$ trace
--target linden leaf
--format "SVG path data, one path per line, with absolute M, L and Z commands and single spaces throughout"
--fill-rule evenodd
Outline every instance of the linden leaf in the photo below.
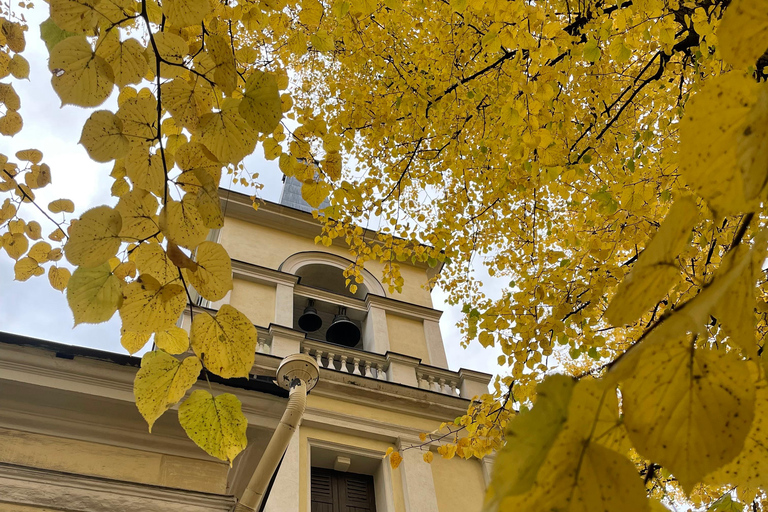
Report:
M 105 59 L 95 54 L 85 36 L 74 36 L 61 42 L 52 50 L 49 62 L 49 67 L 53 75 L 51 80 L 54 89 L 62 101 L 62 105 L 71 104 L 86 107 L 95 107 L 104 102 L 110 96 L 114 83 L 114 75 L 112 69 Z
M 70 270 L 64 267 L 60 267 L 50 266 L 48 273 L 48 278 L 50 283 L 53 288 L 59 291 L 63 291 L 68 285 L 71 275 Z
M 434 454 L 430 451 L 428 451 L 423 454 L 423 458 L 424 462 L 429 463 L 431 463 L 432 462 L 434 458 Z
M 725 60 L 736 68 L 746 68 L 750 66 L 755 66 L 758 60 L 768 49 L 768 2 L 764 0 L 734 0 L 726 9 L 717 31 L 718 47 Z
M 189 249 L 193 249 L 203 241 L 204 241 L 208 233 L 208 229 L 206 228 L 197 208 L 193 203 L 194 199 L 186 195 L 181 202 L 173 201 L 168 201 L 161 212 L 159 219 L 159 225 L 164 235 L 171 241 L 178 245 Z
M 171 261 L 164 250 L 157 242 L 148 243 L 142 244 L 134 251 L 133 256 L 137 268 L 140 274 L 147 274 L 153 277 L 161 284 L 169 284 L 179 279 L 179 273 L 178 269 Z
M 90 35 L 92 35 L 96 27 L 103 17 L 99 12 L 97 7 L 101 2 L 101 0 L 50 0 L 50 20 L 61 30 Z M 43 38 L 47 44 L 50 39 Z M 53 31 L 53 28 L 48 28 L 49 33 Z M 49 50 L 56 44 L 49 45 Z
M 121 344 L 129 354 L 133 354 L 143 349 L 151 337 L 151 333 L 143 332 L 132 332 L 121 328 Z
M 302 197 L 308 204 L 314 208 L 319 208 L 327 198 L 331 191 L 331 186 L 322 181 L 316 181 L 312 179 L 302 183 L 301 192 Z
M 191 328 L 191 346 L 194 351 L 201 359 L 208 370 L 224 378 L 247 377 L 254 363 L 257 338 L 257 331 L 247 317 L 232 306 L 224 304 L 214 317 L 207 313 L 199 313 L 194 317 Z
M 392 469 L 397 469 L 402 462 L 403 459 L 401 454 L 396 451 L 390 454 L 390 465 Z
M 305 25 L 310 29 L 313 30 L 317 28 L 321 21 L 324 11 L 322 3 L 317 0 L 304 0 L 301 4 L 302 9 L 299 14 L 299 21 Z
M 157 213 L 158 207 L 158 202 L 157 198 L 145 190 L 139 189 L 135 189 L 123 195 L 114 209 L 121 215 L 122 221 L 122 227 L 120 233 L 120 237 L 125 239 L 140 240 L 144 240 L 159 232 L 159 222 Z
M 163 104 L 171 114 L 177 123 L 192 132 L 196 132 L 202 116 L 210 112 L 213 104 L 213 95 L 210 87 L 197 83 L 189 83 L 182 79 L 178 78 L 161 84 Z
M 161 350 L 145 353 L 142 358 L 141 367 L 135 376 L 134 385 L 134 393 L 138 410 L 147 422 L 150 432 L 155 421 L 167 410 L 182 399 L 188 390 L 195 384 L 202 368 L 200 361 L 196 356 L 190 356 L 181 361 Z
M 768 389 L 763 381 L 756 391 L 754 418 L 742 450 L 733 460 L 704 478 L 706 483 L 717 486 L 732 485 L 750 489 L 764 488 L 768 487 L 768 474 L 764 469 L 764 462 L 768 456 Z
M 189 46 L 183 38 L 176 34 L 169 32 L 154 32 L 153 37 L 157 50 L 162 60 L 160 66 L 160 76 L 164 78 L 175 78 L 183 75 L 186 71 L 185 66 L 180 66 L 189 52 Z M 150 71 L 154 72 L 156 69 L 156 59 L 153 47 L 151 43 L 145 54 L 147 58 Z
M 231 263 L 231 259 L 222 245 L 211 241 L 205 241 L 198 246 L 195 252 L 195 258 L 197 265 L 197 270 L 184 269 L 185 278 L 201 296 L 210 301 L 215 301 L 223 299 L 233 286 Z
M 168 242 L 167 251 L 167 255 L 173 264 L 180 269 L 188 269 L 193 271 L 197 269 L 198 265 L 175 244 L 172 242 Z
M 157 347 L 171 354 L 181 354 L 187 351 L 190 345 L 189 336 L 186 330 L 180 327 L 174 326 L 163 331 L 159 331 L 154 334 L 154 341 Z
M 161 156 L 159 153 L 153 153 L 148 145 L 141 144 L 133 146 L 125 160 L 125 167 L 127 175 L 134 187 L 147 190 L 159 196 L 163 196 L 166 179 L 166 175 Z
M 690 187 L 700 195 L 717 215 L 727 215 L 750 211 L 757 207 L 757 202 L 745 198 L 745 185 L 739 166 L 739 142 L 742 135 L 752 129 L 748 123 L 750 112 L 757 103 L 760 86 L 755 80 L 734 72 L 711 79 L 686 105 L 685 113 L 679 125 L 680 148 L 679 153 L 679 171 Z M 754 198 L 760 190 L 749 194 Z
M 0 117 L 0 134 L 7 136 L 12 136 L 20 132 L 23 126 L 23 119 L 16 111 L 8 110 L 4 116 Z
M 16 152 L 16 157 L 24 161 L 28 161 L 34 164 L 39 164 L 42 160 L 43 156 L 42 152 L 36 149 L 29 149 Z
M 204 186 L 211 185 L 218 190 L 218 185 L 220 182 L 222 165 L 216 159 L 214 155 L 210 153 L 204 145 L 195 142 L 184 144 L 177 149 L 175 156 L 176 164 L 183 172 L 176 180 L 184 190 L 188 192 L 195 191 Z
M 72 275 L 67 284 L 67 300 L 74 316 L 75 325 L 82 323 L 98 323 L 105 322 L 111 318 L 122 302 L 121 281 L 112 273 L 109 263 L 104 263 L 98 266 L 90 268 L 78 267 Z
M 49 52 L 61 41 L 77 34 L 76 33 L 64 30 L 62 30 L 50 17 L 40 24 L 40 35 L 42 40 L 44 41 Z
M 272 74 L 263 72 L 255 69 L 248 78 L 245 85 L 244 96 L 238 108 L 239 114 L 256 130 L 262 133 L 272 133 L 277 127 L 282 117 L 282 107 L 276 77 Z
M 0 24 L 0 33 L 5 39 L 4 44 L 8 46 L 10 50 L 16 53 L 20 53 L 24 51 L 26 44 L 24 34 L 24 29 L 21 24 L 10 21 L 6 19 L 3 19 Z
M 119 108 L 116 115 L 123 123 L 122 132 L 132 143 L 145 141 L 146 142 L 153 141 L 157 135 L 157 103 L 154 96 L 148 97 L 138 97 L 127 99 Z
M 44 269 L 31 257 L 24 257 L 15 262 L 14 268 L 15 280 L 20 281 L 25 281 L 32 277 L 41 275 L 45 273 Z
M 4 104 L 7 108 L 13 111 L 19 110 L 20 106 L 20 98 L 11 84 L 0 84 L 0 103 Z
M 74 211 L 74 204 L 71 200 L 65 199 L 59 199 L 53 201 L 48 204 L 48 208 L 51 213 L 58 213 L 62 212 L 73 213 Z
M 123 122 L 113 113 L 106 110 L 93 112 L 84 125 L 79 143 L 83 145 L 88 153 L 89 157 L 98 162 L 105 162 L 124 157 L 128 152 L 130 144 L 128 139 L 122 132 Z
M 9 68 L 10 73 L 17 79 L 29 79 L 30 67 L 28 61 L 22 56 L 16 53 L 13 57 L 10 63 Z
M 122 225 L 120 214 L 115 210 L 107 206 L 100 206 L 84 212 L 79 220 L 70 227 L 69 239 L 64 247 L 67 260 L 74 265 L 88 267 L 95 267 L 115 256 L 121 244 L 120 233 Z
M 234 55 L 229 41 L 218 35 L 212 34 L 206 37 L 206 46 L 208 50 L 208 54 L 213 60 L 215 64 L 214 75 L 214 80 L 217 86 L 229 97 L 236 86 L 238 76 L 236 70 Z
M 210 455 L 231 462 L 245 447 L 247 443 L 246 433 L 247 421 L 241 410 L 241 403 L 234 395 L 226 393 L 213 397 L 209 392 L 202 390 L 196 390 L 180 405 L 178 414 L 180 423 L 191 440 Z
M 686 197 L 674 202 L 656 234 L 639 257 L 633 268 L 620 284 L 605 313 L 605 317 L 613 325 L 623 325 L 633 322 L 650 309 L 662 298 L 679 277 L 679 272 L 675 259 L 687 244 L 691 230 L 698 220 L 699 211 L 694 200 Z
M 162 284 L 149 274 L 141 274 L 136 281 L 129 284 L 125 290 L 125 298 L 120 309 L 120 315 L 125 329 L 133 332 L 150 333 L 164 330 L 173 326 L 179 318 L 187 302 L 187 297 L 182 286 L 175 284 Z
M 29 249 L 28 256 L 34 259 L 38 263 L 44 263 L 48 261 L 48 254 L 51 252 L 52 248 L 50 244 L 44 241 L 37 242 Z
M 524 493 L 532 487 L 541 466 L 568 416 L 568 406 L 575 383 L 574 379 L 561 375 L 554 375 L 547 378 L 537 386 L 537 399 L 533 408 L 519 413 L 508 423 L 505 435 L 505 444 L 498 454 L 493 475 L 493 486 L 496 496 L 504 496 Z
M 29 245 L 29 241 L 23 233 L 10 233 L 8 232 L 3 235 L 3 247 L 12 259 L 17 260 L 27 252 Z
M 255 148 L 257 133 L 251 128 L 246 120 L 241 117 L 238 111 L 239 100 L 232 100 L 218 112 L 205 114 L 200 120 L 197 130 L 200 142 L 222 163 L 238 163 L 246 156 L 252 153 Z
M 736 457 L 742 449 L 753 418 L 755 399 L 755 387 L 747 362 L 739 359 L 735 353 L 709 348 L 697 348 L 688 335 L 647 339 L 633 371 L 621 384 L 622 402 L 626 428 L 633 445 L 642 456 L 657 462 L 673 473 L 685 491 L 689 492 L 703 477 Z
M 162 4 L 162 9 L 163 13 L 168 19 L 171 25 L 181 28 L 194 25 L 199 25 L 208 14 L 212 11 L 210 2 L 207 0 L 164 0 Z
M 121 88 L 126 85 L 139 83 L 148 72 L 148 63 L 144 56 L 145 48 L 138 40 L 131 38 L 121 41 L 118 30 L 110 30 L 97 42 L 96 55 L 103 57 L 112 69 L 114 74 L 114 83 Z

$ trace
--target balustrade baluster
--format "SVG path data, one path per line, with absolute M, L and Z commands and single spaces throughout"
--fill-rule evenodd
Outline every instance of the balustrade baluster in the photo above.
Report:
M 377 363 L 377 379 L 386 381 L 387 377 L 386 373 L 383 368 L 385 364 L 381 363 Z
M 354 356 L 353 361 L 353 374 L 358 375 L 362 375 L 360 369 L 360 359 Z
M 442 393 L 447 395 L 448 391 L 446 387 L 446 382 L 444 378 L 440 378 L 438 382 L 439 390 Z
M 364 374 L 366 377 L 373 378 L 373 375 L 371 371 L 371 363 L 370 361 L 366 361 L 365 364 L 365 374 Z
M 346 355 L 341 355 L 340 358 L 341 367 L 340 365 L 340 371 L 347 373 L 348 373 L 347 362 L 348 356 Z
M 319 368 L 323 368 L 322 361 L 322 357 L 323 353 L 319 349 L 315 349 L 315 353 L 316 361 L 317 363 Z
M 335 366 L 335 360 L 334 362 L 335 355 L 332 351 L 327 354 L 328 360 L 328 364 L 327 368 L 334 370 L 336 369 Z

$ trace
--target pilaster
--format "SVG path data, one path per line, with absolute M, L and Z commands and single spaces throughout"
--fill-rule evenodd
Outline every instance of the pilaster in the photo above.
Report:
M 294 433 L 284 455 L 264 508 L 264 512 L 276 512 L 299 511 L 300 489 L 299 476 L 301 472 L 300 461 L 300 426 Z
M 271 350 L 271 354 L 280 357 L 284 357 L 301 352 L 301 343 L 306 337 L 305 333 L 288 328 L 279 325 L 271 324 L 268 329 L 272 339 Z
M 424 462 L 421 450 L 411 449 L 402 452 L 403 460 L 400 467 L 406 512 L 439 512 L 435 487 L 431 465 Z M 401 438 L 400 446 L 419 443 L 404 442 Z
M 420 359 L 392 352 L 387 352 L 386 357 L 388 361 L 387 376 L 389 381 L 414 387 L 418 387 L 418 382 L 416 374 L 416 368 L 420 363 Z
M 286 327 L 291 328 L 293 327 L 293 316 L 294 304 L 293 300 L 294 290 L 293 286 L 282 282 L 276 282 L 275 303 L 275 324 Z
M 448 365 L 441 333 L 438 321 L 430 319 L 424 319 L 423 322 L 426 344 L 430 360 L 429 364 L 438 368 L 448 369 Z
M 463 369 L 463 368 L 459 370 L 460 384 L 459 386 L 461 398 L 472 399 L 488 393 L 488 386 L 492 377 L 490 374 L 471 370 Z
M 364 339 L 365 350 L 373 353 L 384 354 L 388 352 L 390 347 L 386 315 L 386 310 L 378 305 L 369 304 L 368 313 L 365 325 Z

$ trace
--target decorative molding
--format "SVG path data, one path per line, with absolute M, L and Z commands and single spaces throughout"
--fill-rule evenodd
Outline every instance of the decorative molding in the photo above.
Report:
M 294 274 L 303 267 L 312 264 L 317 264 L 330 266 L 344 270 L 355 264 L 351 260 L 334 254 L 318 251 L 302 251 L 294 254 L 288 257 L 277 269 L 290 274 Z M 385 292 L 383 286 L 373 275 L 370 271 L 363 269 L 362 272 L 363 278 L 363 282 L 369 294 L 385 296 Z
M 290 286 L 295 286 L 299 280 L 298 276 L 258 265 L 238 260 L 232 259 L 232 269 L 234 278 L 270 285 L 284 284 Z
M 372 295 L 369 294 L 366 298 L 366 303 L 369 308 L 373 305 L 379 306 L 387 312 L 415 319 L 422 320 L 426 319 L 429 320 L 439 321 L 442 316 L 443 312 L 439 310 L 405 302 L 390 298 Z
M 163 487 L 33 468 L 0 462 L 0 502 L 64 510 L 75 512 L 110 512 L 128 510 L 132 512 L 230 512 L 235 503 L 234 497 L 230 496 L 196 492 Z

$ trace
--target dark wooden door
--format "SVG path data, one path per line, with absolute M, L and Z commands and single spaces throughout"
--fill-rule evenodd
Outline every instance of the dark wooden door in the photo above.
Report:
M 372 476 L 333 471 L 328 469 L 312 468 L 311 477 L 311 512 L 375 512 L 375 506 L 373 480 Z

